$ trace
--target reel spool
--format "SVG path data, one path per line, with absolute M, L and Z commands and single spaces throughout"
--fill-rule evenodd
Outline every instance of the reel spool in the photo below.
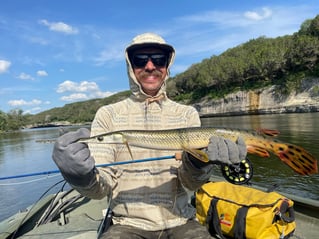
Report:
M 229 182 L 236 185 L 247 184 L 252 177 L 253 175 L 253 168 L 251 163 L 247 156 L 245 160 L 244 158 L 240 163 L 229 165 L 225 164 L 221 166 L 221 171 L 224 178 Z

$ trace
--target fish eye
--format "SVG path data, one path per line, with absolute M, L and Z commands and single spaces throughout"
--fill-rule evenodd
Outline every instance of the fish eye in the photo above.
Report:
M 98 136 L 97 139 L 97 141 L 101 142 L 101 140 L 102 142 L 104 138 L 103 137 L 103 136 Z

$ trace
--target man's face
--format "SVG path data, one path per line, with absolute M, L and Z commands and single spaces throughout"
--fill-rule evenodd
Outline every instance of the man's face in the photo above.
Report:
M 162 50 L 155 48 L 148 48 L 144 49 L 139 49 L 133 52 L 131 59 L 133 70 L 137 80 L 145 93 L 151 96 L 156 96 L 164 81 L 167 74 L 168 55 Z

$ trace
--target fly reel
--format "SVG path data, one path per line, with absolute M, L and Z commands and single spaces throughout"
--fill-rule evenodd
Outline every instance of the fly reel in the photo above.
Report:
M 239 185 L 248 183 L 251 178 L 252 178 L 253 174 L 253 168 L 251 163 L 247 156 L 245 160 L 244 158 L 240 163 L 228 165 L 225 164 L 221 166 L 221 171 L 224 178 L 230 183 Z

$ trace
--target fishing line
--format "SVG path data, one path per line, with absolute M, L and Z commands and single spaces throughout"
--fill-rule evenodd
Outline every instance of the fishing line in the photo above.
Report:
M 175 158 L 175 155 L 171 155 L 169 156 L 165 156 L 152 158 L 148 158 L 136 160 L 132 160 L 116 162 L 111 163 L 101 164 L 96 165 L 96 167 L 108 167 L 120 165 L 130 164 L 137 163 L 154 161 L 158 161 L 162 160 L 171 159 Z M 0 181 L 2 180 L 15 179 L 19 178 L 35 176 L 44 175 L 49 175 L 59 173 L 61 172 L 58 170 L 52 170 L 50 171 L 45 171 L 32 173 L 16 175 L 10 176 L 0 177 Z
M 10 186 L 21 185 L 35 182 L 48 179 L 51 178 L 61 176 L 59 175 L 48 175 L 48 176 L 41 178 L 31 180 L 27 181 L 20 182 L 8 183 L 0 184 L 0 186 Z
M 47 189 L 31 207 L 30 210 L 29 208 L 26 214 L 20 222 L 18 227 L 17 228 L 10 237 L 12 239 L 16 238 L 16 236 L 21 226 L 24 223 L 28 216 L 31 212 L 32 210 L 43 197 L 52 189 L 59 184 L 63 182 L 65 182 L 64 178 L 63 180 L 61 180 L 56 183 Z M 61 187 L 64 188 L 64 185 Z

